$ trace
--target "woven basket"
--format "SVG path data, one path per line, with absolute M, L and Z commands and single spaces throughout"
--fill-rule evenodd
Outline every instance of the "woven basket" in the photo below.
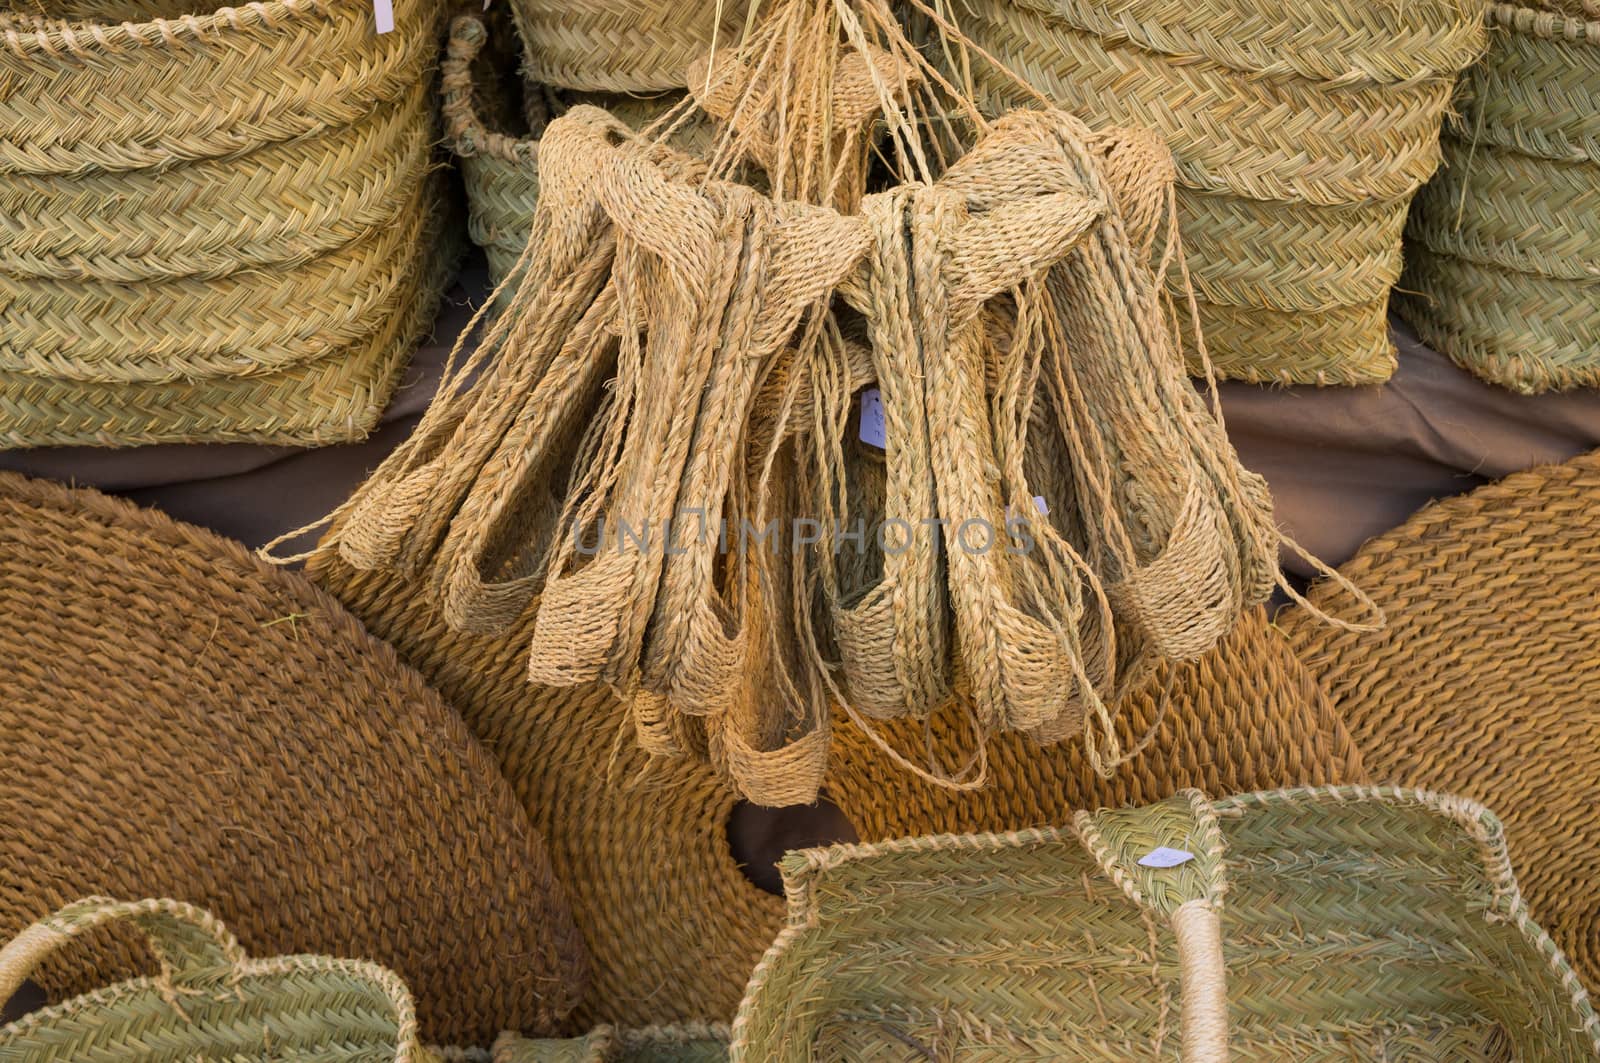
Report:
M 1485 380 L 1525 393 L 1600 385 L 1600 20 L 1586 22 L 1548 11 L 1497 5 L 1491 12 L 1493 48 L 1463 81 L 1464 110 L 1447 137 L 1447 166 L 1418 198 L 1407 233 L 1411 243 L 1399 306 L 1424 340 Z
M 757 0 L 684 0 L 673 4 L 653 0 L 586 0 L 576 4 L 553 0 L 513 0 L 512 7 L 527 57 L 526 72 L 531 81 L 555 87 L 625 93 L 685 88 L 688 67 L 712 48 L 714 40 L 719 48 L 736 46 L 746 25 L 748 5 Z
M 590 688 L 542 689 L 527 684 L 525 652 L 537 611 L 531 607 L 511 629 L 492 637 L 453 632 L 426 594 L 389 575 L 357 571 L 325 552 L 312 559 L 308 570 L 381 636 L 388 639 L 462 710 L 474 732 L 495 755 L 546 841 L 594 960 L 593 985 L 578 1014 L 584 1022 L 641 1023 L 729 1018 L 750 970 L 781 924 L 781 902 L 751 885 L 728 851 L 725 828 L 739 796 L 705 764 L 692 758 L 655 758 L 636 746 L 628 709 L 605 691 Z M 1160 722 L 1153 745 L 1109 782 L 1099 779 L 1076 742 L 1045 748 L 1023 735 L 998 736 L 990 746 L 990 788 L 965 795 L 904 778 L 867 737 L 837 718 L 827 793 L 868 840 L 950 829 L 1011 829 L 1048 823 L 1075 807 L 1113 801 L 1159 799 L 1184 786 L 1206 785 L 1218 792 L 1277 786 L 1361 781 L 1364 777 L 1346 732 L 1259 611 L 1201 662 L 1159 673 L 1155 687 L 1123 708 L 1121 723 L 1134 739 Z M 953 721 L 936 720 L 935 754 L 952 765 L 968 754 L 968 731 Z M 900 721 L 883 732 L 920 757 L 922 737 L 912 721 Z M 1164 718 L 1157 690 L 1171 690 Z M 891 775 L 901 779 L 893 792 L 881 785 Z
M 159 974 L 132 978 L 24 1017 L 0 1029 L 0 1059 L 45 1063 L 97 1060 L 146 1061 L 170 1060 L 313 1059 L 330 1063 L 383 1060 L 398 1063 L 423 1063 L 436 1057 L 419 1045 L 417 1019 L 411 994 L 399 976 L 373 963 L 308 955 L 249 959 L 230 931 L 209 912 L 175 900 L 120 901 L 88 897 L 22 930 L 0 953 L 0 999 L 8 999 L 34 968 L 58 950 L 72 950 L 79 936 L 117 923 L 142 930 L 160 963 Z
M 443 113 L 451 148 L 460 161 L 468 197 L 471 239 L 486 252 L 490 280 L 497 285 L 508 276 L 526 247 L 538 194 L 538 140 L 546 107 L 543 92 L 529 83 L 522 91 L 533 103 L 521 107 L 530 130 L 523 137 L 512 134 L 494 120 L 520 110 L 511 106 L 492 66 L 482 60 L 490 41 L 487 26 L 476 17 L 462 15 L 451 23 L 447 57 L 442 65 Z M 646 128 L 679 102 L 681 93 L 642 98 L 607 94 L 568 92 L 558 104 L 602 106 L 634 129 Z M 683 151 L 706 147 L 712 126 L 694 121 L 671 142 Z
M 11 934 L 60 904 L 89 893 L 178 896 L 205 905 L 229 920 L 252 950 L 365 956 L 398 970 L 418 993 L 424 1030 L 433 1039 L 483 1044 L 504 1028 L 551 1031 L 582 992 L 585 962 L 571 917 L 540 840 L 506 784 L 450 707 L 333 600 L 300 577 L 257 561 L 235 543 L 96 493 L 5 474 L 0 485 L 0 787 L 0 933 Z M 63 963 L 47 964 L 38 980 L 58 998 L 137 969 L 139 952 L 128 939 L 97 937 Z
M 1388 292 L 1400 273 L 1400 234 L 1411 195 L 1438 165 L 1438 135 L 1456 73 L 1481 50 L 1483 32 L 1468 4 L 1453 0 L 1404 5 L 1315 5 L 1291 19 L 1275 5 L 1239 0 L 1179 5 L 1160 0 L 1110 6 L 1086 0 L 985 0 L 962 15 L 962 30 L 1041 93 L 1097 125 L 1133 125 L 1156 129 L 1167 137 L 1180 166 L 1179 218 L 1200 303 L 1200 326 L 1215 364 L 1225 377 L 1286 383 L 1359 384 L 1386 380 L 1396 365 L 1385 318 Z M 1031 102 L 1029 92 L 986 64 L 974 64 L 980 98 L 989 110 Z
M 1345 4 L 1321 2 L 1290 5 L 1277 0 L 1081 0 L 1018 0 L 1019 5 L 1114 41 L 1126 40 L 1148 51 L 1185 59 L 1199 57 L 1244 72 L 1353 85 L 1408 83 L 1439 77 L 1453 78 L 1482 48 L 1481 32 L 1454 0 L 1429 0 L 1413 4 Z
M 732 1060 L 885 1059 L 1127 1060 L 1166 1059 L 1213 1063 L 1231 1059 L 1508 1061 L 1593 1059 L 1600 1055 L 1600 1020 L 1559 950 L 1528 916 L 1507 860 L 1499 821 L 1475 802 L 1417 791 L 1328 788 L 1267 792 L 1211 801 L 1194 790 L 1142 809 L 1078 813 L 1070 829 L 944 836 L 791 853 L 784 861 L 789 923 L 753 974 L 733 1028 Z
M 679 1026 L 658 1026 L 625 1030 L 603 1025 L 582 1038 L 563 1040 L 532 1039 L 509 1033 L 501 1036 L 494 1045 L 491 1063 L 723 1063 L 728 1055 L 729 1028 L 719 1024 L 694 1024 Z
M 0 79 L 12 104 L 0 122 L 0 447 L 218 441 L 318 444 L 359 439 L 375 424 L 408 354 L 429 322 L 455 262 L 432 145 L 436 137 L 431 86 L 441 8 L 418 0 L 398 4 L 395 33 L 376 34 L 371 7 L 354 0 L 282 0 L 196 17 L 178 2 L 110 0 L 53 5 L 51 19 L 32 14 L 37 4 L 16 0 L 0 6 Z
M 1474 492 L 1429 506 L 1398 529 L 1372 540 L 1341 570 L 1376 598 L 1390 620 L 1384 632 L 1360 636 L 1326 629 L 1302 613 L 1290 614 L 1281 625 L 1348 721 L 1375 779 L 1458 791 L 1493 806 L 1505 820 L 1510 845 L 1531 910 L 1572 959 L 1591 989 L 1600 989 L 1600 712 L 1595 699 L 1600 665 L 1600 453 L 1518 474 Z M 1339 591 L 1323 586 L 1311 598 L 1325 608 L 1341 604 Z

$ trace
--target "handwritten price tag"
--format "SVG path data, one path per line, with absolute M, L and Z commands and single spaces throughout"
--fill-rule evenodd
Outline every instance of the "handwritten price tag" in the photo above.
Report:
M 886 448 L 886 431 L 880 391 L 875 388 L 862 392 L 860 403 L 860 440 L 878 448 Z
M 392 32 L 395 28 L 395 23 L 393 7 L 393 0 L 374 0 L 374 14 L 377 32 L 380 35 Z
M 1194 859 L 1194 854 L 1187 851 L 1163 846 L 1154 849 L 1138 861 L 1138 865 L 1150 868 L 1163 869 L 1179 866 Z

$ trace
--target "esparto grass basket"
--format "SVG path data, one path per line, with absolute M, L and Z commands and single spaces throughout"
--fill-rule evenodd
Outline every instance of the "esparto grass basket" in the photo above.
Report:
M 491 43 L 488 23 L 468 14 L 453 19 L 441 72 L 443 117 L 450 146 L 459 161 L 467 193 L 470 239 L 486 253 L 490 281 L 498 284 L 510 275 L 526 247 L 539 194 L 538 142 L 549 106 L 543 88 L 528 82 L 522 85 L 523 106 L 513 106 L 515 92 L 497 82 L 494 68 L 483 60 Z M 601 106 L 636 130 L 647 127 L 680 102 L 681 92 L 642 97 L 569 91 L 561 94 L 560 104 Z M 674 135 L 672 143 L 685 151 L 703 148 L 710 139 L 711 125 L 703 121 L 692 121 Z M 524 121 L 515 121 L 520 110 Z
M 1600 1020 L 1560 951 L 1529 917 L 1512 874 L 1499 821 L 1475 802 L 1421 791 L 1351 787 L 1273 791 L 1211 801 L 1195 790 L 1144 808 L 1078 813 L 1069 827 L 1000 834 L 947 835 L 793 852 L 783 862 L 789 909 L 786 927 L 754 972 L 733 1027 L 731 1059 L 770 1062 L 813 1059 L 1120 1061 L 1131 1059 L 1340 1061 L 1354 1059 L 1469 1061 L 1572 1061 L 1600 1059 Z
M 741 38 L 749 16 L 749 7 L 761 0 L 683 0 L 667 3 L 650 0 L 584 0 L 580 4 L 555 0 L 512 0 L 512 9 L 526 54 L 525 71 L 531 81 L 559 88 L 626 93 L 685 88 L 688 67 L 715 46 L 732 49 Z
M 426 329 L 455 262 L 438 163 L 433 79 L 442 9 L 422 0 L 400 0 L 394 32 L 378 34 L 371 6 L 354 0 L 282 0 L 201 14 L 173 0 L 98 0 L 51 6 L 48 18 L 33 0 L 0 3 L 0 208 L 0 447 L 235 441 L 312 445 L 361 439 L 376 422 L 415 343 Z
M 296 574 L 268 565 L 228 540 L 95 491 L 0 474 L 0 798 L 0 935 L 15 933 L 58 906 L 88 894 L 179 897 L 218 912 L 254 951 L 362 956 L 398 970 L 415 990 L 426 1035 L 451 1043 L 486 1043 L 505 1028 L 554 1033 L 583 993 L 587 957 L 545 847 L 513 792 L 453 709 L 332 598 Z M 57 999 L 135 971 L 141 953 L 135 941 L 96 934 L 39 970 L 38 982 Z
M 437 1056 L 419 1043 L 415 1004 L 402 978 L 375 963 L 313 955 L 249 958 L 231 932 L 210 912 L 171 898 L 126 902 L 92 896 L 69 904 L 21 931 L 0 950 L 0 1000 L 8 999 L 30 973 L 55 952 L 72 952 L 83 935 L 116 924 L 142 931 L 159 963 L 157 971 L 112 984 L 31 1014 L 0 1028 L 0 1062 L 17 1063 L 220 1063 L 248 1059 L 301 1059 L 329 1063 L 437 1063 Z
M 1600 665 L 1600 452 L 1562 464 L 1529 470 L 1423 509 L 1403 525 L 1368 542 L 1340 571 L 1372 595 L 1390 619 L 1383 632 L 1359 634 L 1329 630 L 1299 610 L 1279 617 L 1281 627 L 1348 723 L 1374 780 L 1449 790 L 1483 801 L 1501 815 L 1529 908 L 1571 959 L 1592 992 L 1600 987 Z M 1325 585 L 1312 590 L 1311 600 L 1325 609 L 1344 603 L 1342 591 Z
M 1600 18 L 1585 19 L 1553 10 L 1497 5 L 1491 9 L 1492 46 L 1487 57 L 1462 80 L 1463 110 L 1447 132 L 1447 165 L 1418 198 L 1408 228 L 1407 271 L 1400 291 L 1399 308 L 1424 340 L 1485 380 L 1524 393 L 1600 385 Z
M 728 1056 L 729 1027 L 720 1023 L 699 1023 L 626 1029 L 602 1025 L 580 1038 L 562 1040 L 529 1038 L 510 1033 L 504 1034 L 494 1044 L 491 1063 L 725 1063 Z
M 1180 5 L 1158 0 L 1111 6 L 1087 0 L 985 0 L 956 12 L 962 31 L 1039 92 L 1097 125 L 1138 125 L 1163 133 L 1179 163 L 1178 211 L 1207 349 L 1222 376 L 1256 381 L 1347 385 L 1381 382 L 1396 365 L 1387 332 L 1387 296 L 1401 272 L 1401 237 L 1410 197 L 1438 166 L 1439 134 L 1456 76 L 1482 49 L 1483 29 L 1475 9 L 1462 0 L 1438 0 L 1406 5 L 1308 4 L 1291 12 L 1252 0 L 1220 0 Z M 973 62 L 980 98 L 991 109 L 1029 103 L 1029 91 L 984 63 Z
M 750 971 L 781 925 L 781 901 L 751 884 L 727 847 L 727 828 L 740 796 L 712 768 L 694 757 L 654 758 L 632 740 L 629 707 L 602 688 L 547 689 L 528 684 L 524 651 L 537 615 L 536 603 L 500 635 L 477 635 L 453 630 L 430 595 L 393 574 L 358 571 L 330 552 L 313 556 L 307 571 L 398 650 L 452 701 L 500 764 L 547 844 L 593 962 L 593 981 L 578 1020 L 633 1025 L 729 1018 Z M 1218 792 L 1364 781 L 1365 775 L 1346 729 L 1259 609 L 1200 662 L 1165 668 L 1123 707 L 1118 720 L 1130 745 L 1154 728 L 1150 746 L 1107 781 L 1097 776 L 1079 742 L 1043 747 L 1023 734 L 996 735 L 989 748 L 991 786 L 962 794 L 904 777 L 874 743 L 837 712 L 825 793 L 866 840 L 950 830 L 1006 830 L 1045 825 L 1084 805 L 1157 800 L 1189 785 Z M 953 766 L 970 754 L 970 731 L 960 719 L 932 719 L 932 754 Z M 912 755 L 923 755 L 924 737 L 917 720 L 880 722 L 884 735 Z M 900 779 L 893 793 L 882 786 L 891 775 Z

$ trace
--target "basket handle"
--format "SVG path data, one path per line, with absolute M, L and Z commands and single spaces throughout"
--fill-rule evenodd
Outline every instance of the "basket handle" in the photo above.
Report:
M 537 142 L 521 140 L 489 129 L 477 111 L 471 67 L 487 42 L 488 30 L 482 21 L 470 15 L 456 17 L 451 24 L 446 57 L 441 64 L 441 113 L 455 154 L 466 156 L 481 153 L 528 163 L 537 163 Z
M 235 936 L 212 914 L 193 905 L 167 898 L 125 902 L 103 897 L 88 897 L 67 905 L 54 914 L 25 928 L 0 951 L 0 1001 L 10 999 L 41 962 L 75 937 L 104 925 L 131 920 L 141 925 L 160 964 L 158 983 L 166 987 L 192 973 L 224 967 L 237 969 L 246 958 Z

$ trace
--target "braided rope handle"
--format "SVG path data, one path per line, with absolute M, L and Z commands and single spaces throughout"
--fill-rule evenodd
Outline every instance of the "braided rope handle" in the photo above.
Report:
M 482 153 L 510 161 L 537 164 L 537 142 L 517 139 L 491 130 L 478 113 L 473 86 L 472 65 L 487 43 L 488 31 L 482 21 L 470 15 L 458 16 L 451 24 L 446 57 L 441 64 L 441 113 L 455 154 L 466 156 Z
M 88 897 L 64 906 L 54 914 L 25 928 L 0 951 L 0 1000 L 8 1000 L 43 961 L 75 937 L 102 926 L 130 920 L 141 925 L 160 964 L 159 981 L 166 986 L 190 973 L 224 967 L 239 970 L 247 957 L 233 934 L 210 912 L 187 903 L 169 899 L 154 899 L 126 902 L 104 897 Z

